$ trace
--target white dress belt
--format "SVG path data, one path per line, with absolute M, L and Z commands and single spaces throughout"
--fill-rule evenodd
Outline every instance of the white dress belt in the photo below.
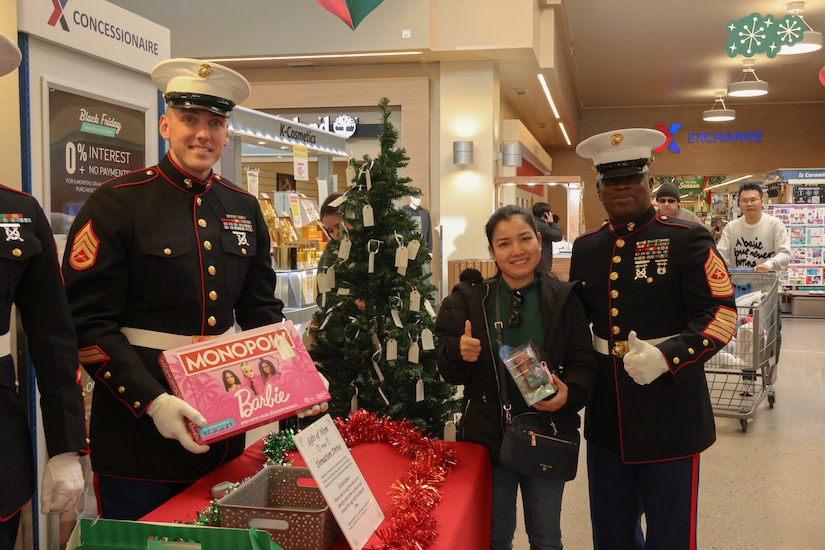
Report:
M 9 331 L 4 334 L 0 335 L 0 357 L 4 357 L 11 354 L 11 335 Z
M 599 337 L 594 334 L 593 337 L 593 346 L 595 351 L 603 355 L 613 355 L 622 358 L 628 349 L 627 341 L 614 341 L 614 346 L 619 343 L 619 349 L 615 348 L 611 350 L 611 346 L 609 341 Z M 679 335 L 671 335 L 663 337 L 644 340 L 646 342 L 651 345 L 655 346 Z
M 204 338 L 198 336 L 173 334 L 131 327 L 122 327 L 121 331 L 126 337 L 131 345 L 153 349 L 168 350 L 185 346 L 196 342 L 198 338 Z M 218 337 L 233 334 L 236 330 L 232 327 L 224 333 L 216 335 L 210 335 L 208 338 Z

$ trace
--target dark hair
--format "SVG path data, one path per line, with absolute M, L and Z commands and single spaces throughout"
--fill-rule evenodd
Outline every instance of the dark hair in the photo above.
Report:
M 222 378 L 226 391 L 230 391 L 230 385 L 225 378 L 227 373 L 231 374 L 234 380 L 234 384 L 240 385 L 240 380 L 236 374 L 231 370 L 228 369 L 223 371 Z
M 265 382 L 270 376 L 272 376 L 278 372 L 276 367 L 272 361 L 265 359 L 260 359 L 258 365 L 259 371 Z M 269 375 L 265 374 L 264 369 L 265 364 L 266 365 L 270 366 L 272 371 Z
M 329 204 L 343 195 L 341 192 L 333 192 L 326 197 L 321 206 L 319 211 L 319 215 L 322 220 L 325 216 L 337 214 L 338 210 L 337 206 L 333 207 Z
M 508 220 L 515 216 L 520 216 L 531 228 L 535 233 L 537 230 L 534 217 L 523 207 L 515 205 L 506 205 L 497 209 L 489 218 L 485 226 L 485 231 L 489 245 L 492 245 L 492 239 L 493 233 L 497 225 L 502 221 Z
M 739 194 L 745 191 L 759 191 L 760 199 L 763 198 L 763 190 L 760 184 L 752 182 L 748 183 L 745 183 L 740 186 L 739 190 Z
M 551 211 L 551 208 L 549 204 L 545 202 L 538 202 L 533 205 L 532 210 L 533 216 L 541 218 L 545 214 Z

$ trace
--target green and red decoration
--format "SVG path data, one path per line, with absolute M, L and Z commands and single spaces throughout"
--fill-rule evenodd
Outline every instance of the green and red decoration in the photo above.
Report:
M 353 30 L 379 5 L 384 1 L 382 0 L 316 0 L 322 7 L 339 18 Z

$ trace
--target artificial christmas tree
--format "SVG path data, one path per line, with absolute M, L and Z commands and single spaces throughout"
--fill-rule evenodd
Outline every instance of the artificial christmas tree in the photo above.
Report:
M 330 383 L 330 413 L 336 417 L 345 417 L 353 410 L 361 408 L 398 420 L 408 419 L 430 436 L 442 437 L 445 422 L 459 409 L 454 386 L 443 381 L 438 372 L 432 331 L 434 327 L 434 287 L 424 266 L 430 260 L 430 252 L 425 239 L 408 213 L 396 207 L 396 201 L 420 191 L 408 185 L 410 178 L 400 177 L 398 171 L 410 161 L 404 149 L 397 147 L 398 133 L 390 122 L 391 112 L 388 98 L 382 98 L 379 105 L 382 115 L 380 153 L 375 159 L 365 156 L 360 164 L 350 161 L 354 174 L 347 190 L 340 199 L 341 239 L 329 243 L 338 259 L 336 264 L 318 275 L 319 309 L 309 330 L 311 339 L 310 354 Z

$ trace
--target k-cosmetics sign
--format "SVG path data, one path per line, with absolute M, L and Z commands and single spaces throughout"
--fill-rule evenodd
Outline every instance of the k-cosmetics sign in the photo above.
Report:
M 681 153 L 680 143 L 710 145 L 726 144 L 733 145 L 747 143 L 762 143 L 762 130 L 740 130 L 696 131 L 682 132 L 677 141 L 677 135 L 682 127 L 682 123 L 673 123 L 668 126 L 664 124 L 656 124 L 656 129 L 665 134 L 666 140 L 661 146 L 653 151 L 654 155 L 668 150 L 673 153 Z
M 20 31 L 64 47 L 69 48 L 148 74 L 157 63 L 170 58 L 171 44 L 169 30 L 113 4 L 96 0 L 28 0 L 18 3 L 18 18 Z

